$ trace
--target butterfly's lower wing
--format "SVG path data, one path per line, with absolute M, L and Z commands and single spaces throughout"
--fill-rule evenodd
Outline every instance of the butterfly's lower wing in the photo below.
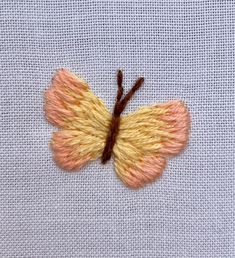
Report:
M 169 101 L 169 102 L 157 105 L 141 108 L 136 112 L 131 113 L 121 118 L 120 128 L 114 149 L 115 163 L 115 167 L 117 174 L 126 185 L 133 188 L 137 188 L 155 180 L 155 179 L 161 175 L 165 167 L 167 157 L 178 154 L 185 146 L 188 140 L 190 121 L 189 113 L 184 103 L 179 101 Z
M 52 139 L 51 143 L 54 154 L 54 158 L 61 167 L 67 170 L 76 170 L 83 166 L 87 161 L 99 158 L 102 154 L 105 144 L 106 136 L 108 132 L 109 124 L 111 119 L 111 115 L 105 106 L 103 102 L 92 93 L 87 83 L 72 73 L 65 69 L 58 70 L 53 79 L 50 87 L 45 94 L 45 113 L 49 122 L 59 127 L 59 131 L 54 133 Z

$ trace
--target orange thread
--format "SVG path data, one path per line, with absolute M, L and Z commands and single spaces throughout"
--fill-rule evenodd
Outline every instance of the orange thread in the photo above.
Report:
M 49 88 L 45 94 L 45 113 L 48 121 L 54 125 L 59 127 L 60 131 L 54 133 L 52 139 L 51 144 L 54 154 L 54 158 L 58 165 L 66 170 L 78 170 L 88 162 L 100 158 L 104 164 L 113 154 L 115 169 L 117 174 L 124 184 L 132 188 L 138 188 L 143 186 L 148 183 L 152 182 L 161 175 L 166 165 L 168 157 L 176 155 L 183 150 L 188 141 L 190 125 L 190 118 L 188 110 L 186 106 L 183 102 L 176 100 L 171 101 L 161 104 L 143 107 L 136 111 L 124 116 L 120 115 L 135 92 L 140 87 L 143 82 L 143 78 L 138 79 L 130 91 L 123 97 L 122 77 L 122 72 L 118 71 L 117 78 L 118 90 L 114 110 L 112 116 L 105 106 L 102 100 L 96 97 L 91 91 L 87 83 L 72 73 L 65 69 L 60 69 L 55 75 Z

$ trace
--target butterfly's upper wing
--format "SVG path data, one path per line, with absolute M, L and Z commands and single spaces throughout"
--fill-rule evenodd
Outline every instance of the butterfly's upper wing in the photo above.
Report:
M 140 108 L 138 111 L 131 113 L 126 116 L 121 117 L 120 128 L 114 148 L 115 164 L 116 171 L 121 180 L 128 186 L 134 188 L 140 187 L 147 183 L 153 181 L 160 176 L 163 171 L 166 164 L 166 158 L 170 156 L 178 154 L 186 145 L 188 138 L 190 123 L 190 119 L 188 111 L 183 102 L 177 101 L 170 101 L 166 103 Z
M 58 70 L 53 79 L 50 87 L 45 94 L 45 113 L 48 121 L 62 129 L 53 134 L 51 144 L 54 151 L 54 158 L 61 167 L 68 170 L 78 169 L 90 160 L 98 159 L 102 154 L 105 144 L 106 136 L 108 132 L 111 115 L 105 106 L 103 102 L 92 93 L 87 83 L 72 73 L 65 69 Z

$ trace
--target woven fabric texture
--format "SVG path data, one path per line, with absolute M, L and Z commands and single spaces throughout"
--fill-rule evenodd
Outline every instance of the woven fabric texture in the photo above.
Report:
M 234 257 L 234 131 L 234 28 L 235 16 L 234 1 L 222 0 L 196 0 L 120 1 L 32 0 L 14 1 L 0 0 L 0 84 L 1 88 L 0 209 L 0 257 L 108 257 L 126 257 L 161 258 L 176 257 L 217 258 Z M 111 111 L 117 90 L 115 74 L 117 69 L 122 68 L 125 75 L 124 88 L 129 89 L 136 78 L 140 76 L 146 77 L 144 85 L 129 104 L 125 112 L 133 111 L 140 106 L 179 98 L 186 102 L 190 110 L 192 118 L 191 138 L 187 149 L 179 156 L 170 160 L 166 170 L 159 181 L 137 191 L 126 188 L 116 177 L 112 162 L 102 166 L 100 160 L 91 163 L 78 173 L 65 173 L 54 164 L 48 144 L 54 128 L 45 120 L 43 110 L 43 93 L 47 89 L 53 74 L 59 67 L 66 67 L 78 74 L 87 81 L 95 94 L 103 99 Z

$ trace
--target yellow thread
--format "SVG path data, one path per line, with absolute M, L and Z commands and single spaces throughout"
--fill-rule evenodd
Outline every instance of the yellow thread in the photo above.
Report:
M 119 133 L 117 137 L 113 150 L 115 167 L 117 173 L 121 180 L 127 185 L 134 188 L 142 186 L 146 183 L 153 181 L 156 177 L 160 175 L 165 165 L 165 158 L 171 155 L 174 155 L 184 148 L 188 140 L 189 122 L 189 114 L 185 105 L 179 101 L 171 101 L 164 104 L 143 107 L 136 111 L 125 116 L 121 117 Z M 52 147 L 55 153 L 55 160 L 64 168 L 68 170 L 73 169 L 78 169 L 88 161 L 97 159 L 101 157 L 112 116 L 105 106 L 102 100 L 96 97 L 90 90 L 88 84 L 65 69 L 58 71 L 53 80 L 52 85 L 45 94 L 45 111 L 48 120 L 63 130 L 54 133 L 52 141 Z

